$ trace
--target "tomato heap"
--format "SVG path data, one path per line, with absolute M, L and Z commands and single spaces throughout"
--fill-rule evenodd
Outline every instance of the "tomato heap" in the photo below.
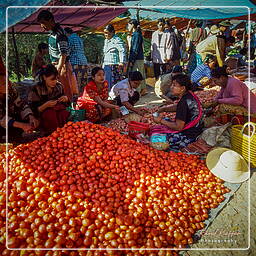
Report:
M 31 143 L 20 145 L 10 152 L 8 166 L 8 248 L 107 248 L 106 251 L 69 251 L 65 252 L 59 251 L 23 251 L 23 255 L 152 255 L 176 255 L 174 251 L 148 251 L 144 248 L 182 248 L 188 244 L 193 243 L 192 235 L 198 230 L 204 228 L 204 222 L 208 217 L 208 209 L 216 207 L 224 198 L 223 194 L 228 192 L 221 180 L 212 175 L 206 167 L 204 162 L 196 156 L 179 153 L 159 151 L 139 143 L 108 128 L 98 125 L 81 122 L 73 123 L 69 122 L 65 127 L 58 129 L 48 137 L 41 138 Z M 3 169 L 0 174 L 1 182 L 0 211 L 1 215 L 0 244 L 1 255 L 19 255 L 17 251 L 10 251 L 5 248 L 5 191 Z M 120 251 L 110 250 L 113 248 L 140 248 L 139 251 L 124 250 Z M 4 164 L 4 157 L 2 153 L 0 160 Z

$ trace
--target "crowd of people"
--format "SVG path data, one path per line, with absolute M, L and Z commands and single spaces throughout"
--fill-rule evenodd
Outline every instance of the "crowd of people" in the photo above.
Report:
M 48 43 L 40 43 L 35 57 L 32 64 L 32 73 L 37 84 L 29 92 L 27 102 L 21 100 L 15 89 L 9 81 L 8 88 L 8 102 L 9 106 L 8 117 L 5 112 L 4 99 L 6 91 L 5 74 L 5 68 L 2 59 L 0 65 L 0 110 L 0 128 L 2 132 L 8 126 L 10 139 L 13 130 L 29 133 L 39 127 L 46 136 L 68 121 L 69 113 L 66 109 L 69 104 L 75 100 L 77 110 L 85 109 L 85 119 L 91 122 L 98 123 L 109 120 L 115 116 L 120 115 L 121 107 L 125 107 L 129 111 L 142 116 L 146 110 L 135 106 L 141 96 L 147 94 L 145 66 L 144 59 L 144 43 L 139 21 L 135 19 L 131 19 L 128 24 L 127 46 L 115 32 L 114 25 L 108 24 L 104 30 L 105 41 L 104 41 L 102 66 L 98 66 L 93 68 L 88 79 L 88 61 L 85 55 L 83 41 L 71 28 L 62 28 L 60 24 L 56 22 L 51 12 L 44 10 L 39 13 L 37 20 L 45 31 L 50 31 Z M 218 24 L 203 28 L 203 22 L 199 21 L 195 24 L 195 28 L 188 34 L 182 35 L 180 31 L 172 27 L 168 19 L 159 19 L 157 24 L 158 28 L 152 35 L 151 46 L 151 57 L 153 64 L 154 76 L 157 81 L 163 75 L 168 73 L 170 78 L 161 95 L 166 101 L 167 105 L 159 108 L 158 115 L 154 115 L 154 122 L 159 125 L 161 131 L 167 135 L 170 146 L 180 149 L 195 141 L 202 132 L 204 127 L 203 116 L 203 106 L 194 91 L 217 85 L 222 89 L 216 98 L 208 107 L 218 107 L 218 111 L 227 113 L 234 113 L 238 110 L 248 116 L 248 108 L 252 116 L 256 116 L 256 97 L 243 82 L 229 75 L 225 60 L 227 49 L 236 42 L 236 38 L 232 36 L 229 28 L 232 24 L 227 21 L 223 21 Z M 164 117 L 162 112 L 176 112 L 176 116 L 174 121 Z M 45 54 L 49 54 L 51 63 L 47 63 L 44 59 Z M 187 69 L 181 66 L 181 62 L 187 63 Z M 178 100 L 175 105 L 173 100 Z M 245 46 L 240 50 L 244 50 Z

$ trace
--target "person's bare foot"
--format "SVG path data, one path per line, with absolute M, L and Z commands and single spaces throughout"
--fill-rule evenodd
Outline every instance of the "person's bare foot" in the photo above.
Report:
M 141 96 L 143 96 L 147 94 L 148 92 L 146 88 L 143 88 L 140 93 Z

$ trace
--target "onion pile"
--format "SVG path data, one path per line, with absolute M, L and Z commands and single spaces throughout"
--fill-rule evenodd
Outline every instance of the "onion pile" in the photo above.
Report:
M 216 97 L 219 92 L 218 90 L 214 89 L 209 89 L 211 90 L 196 91 L 195 93 L 198 97 L 202 104 L 208 103 L 212 102 L 215 97 Z
M 218 92 L 218 90 L 214 89 L 209 89 L 211 90 L 197 91 L 194 93 L 197 95 L 201 102 L 203 104 L 211 102 L 217 96 Z M 116 119 L 111 121 L 107 123 L 106 122 L 106 126 L 111 128 L 122 133 L 128 133 L 128 125 L 124 120 L 124 118 L 118 118 Z M 145 123 L 149 123 L 149 124 L 153 125 L 157 124 L 153 121 L 153 117 L 152 114 L 157 111 L 159 107 L 154 107 L 150 108 L 143 108 L 148 112 L 142 116 L 141 122 Z M 169 118 L 172 120 L 174 120 L 176 114 L 175 113 L 171 113 L 163 112 L 161 116 Z M 175 101 L 176 104 L 179 101 Z
M 8 247 L 16 248 L 107 248 L 101 251 L 75 251 L 69 252 L 55 251 L 23 251 L 23 255 L 135 255 L 178 255 L 173 251 L 146 251 L 145 248 L 180 248 L 193 243 L 193 234 L 198 230 L 204 228 L 204 222 L 208 217 L 208 209 L 217 207 L 220 202 L 224 200 L 223 194 L 229 191 L 224 185 L 222 181 L 210 173 L 204 162 L 196 156 L 179 153 L 158 151 L 128 138 L 128 137 L 103 126 L 81 122 L 73 123 L 69 122 L 63 128 L 59 128 L 48 137 L 41 138 L 28 144 L 19 145 L 9 153 L 8 202 Z M 5 200 L 4 171 L 1 167 L 0 176 L 0 214 L 1 228 L 0 251 L 1 255 L 20 255 L 18 251 L 10 251 L 5 248 Z M 140 248 L 139 252 L 128 250 L 115 251 L 111 248 Z M 4 155 L 0 154 L 0 160 L 3 168 L 4 162 Z

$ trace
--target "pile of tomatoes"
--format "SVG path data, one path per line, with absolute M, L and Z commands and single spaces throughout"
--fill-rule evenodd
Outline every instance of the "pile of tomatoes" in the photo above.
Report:
M 31 143 L 20 145 L 8 154 L 8 234 L 5 234 L 6 195 L 4 182 L 5 176 L 2 167 L 0 173 L 0 220 L 1 224 L 0 235 L 0 255 L 19 255 L 20 251 L 12 251 L 5 249 L 5 240 L 8 235 L 8 248 L 106 248 L 100 251 L 22 251 L 22 255 L 127 255 L 177 255 L 174 251 L 164 251 L 159 248 L 181 248 L 193 243 L 193 234 L 198 230 L 204 228 L 204 222 L 208 217 L 209 209 L 217 207 L 224 198 L 223 194 L 228 192 L 221 180 L 212 175 L 206 167 L 204 161 L 195 156 L 171 152 L 162 152 L 136 142 L 108 128 L 98 125 L 82 122 L 70 123 L 54 132 L 48 137 L 41 138 Z M 5 160 L 3 153 L 0 158 L 3 167 Z M 146 250 L 146 248 L 155 248 L 160 250 Z M 126 248 L 139 248 L 139 250 L 131 250 Z M 113 250 L 113 248 L 124 248 L 121 250 Z

